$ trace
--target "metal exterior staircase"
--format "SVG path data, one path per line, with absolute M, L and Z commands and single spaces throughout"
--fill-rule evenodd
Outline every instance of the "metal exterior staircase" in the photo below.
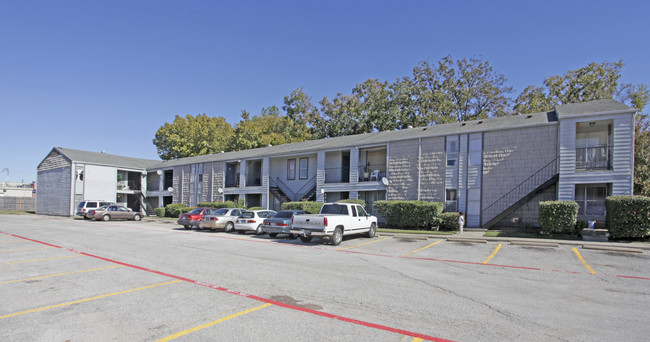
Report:
M 489 228 L 500 221 L 522 205 L 558 181 L 559 175 L 557 168 L 557 158 L 547 164 L 535 173 L 497 200 L 488 206 L 481 212 L 481 216 L 483 223 L 481 228 Z
M 275 180 L 271 179 L 270 183 L 269 190 L 274 197 L 278 199 L 281 203 L 293 201 L 309 200 L 315 197 L 316 191 L 316 176 L 313 176 L 301 189 L 294 193 L 278 176 Z

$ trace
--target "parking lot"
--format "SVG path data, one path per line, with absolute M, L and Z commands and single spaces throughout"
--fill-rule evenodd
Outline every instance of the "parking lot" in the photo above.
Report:
M 650 267 L 648 253 L 627 253 L 586 249 L 571 245 L 552 247 L 512 245 L 505 242 L 472 243 L 447 241 L 439 238 L 346 237 L 340 246 L 332 246 L 316 238 L 310 243 L 280 238 L 190 230 L 171 223 L 147 222 L 97 222 L 57 217 L 0 215 L 0 322 L 5 340 L 18 341 L 132 340 L 143 341 L 172 340 L 266 341 L 307 340 L 313 341 L 528 340 L 646 340 L 650 330 L 646 323 L 650 305 Z

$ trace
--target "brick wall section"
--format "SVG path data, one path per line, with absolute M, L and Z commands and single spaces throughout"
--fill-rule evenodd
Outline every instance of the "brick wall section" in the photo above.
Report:
M 420 191 L 420 199 L 426 201 L 444 201 L 445 193 L 445 172 L 446 168 L 445 151 L 445 137 L 434 137 L 421 140 L 421 161 L 420 165 L 421 169 L 420 182 L 421 182 Z
M 532 228 L 539 228 L 539 202 L 544 201 L 557 200 L 557 189 L 556 185 L 552 185 L 547 189 L 531 199 L 513 212 L 507 217 L 495 224 L 493 228 L 518 228 L 518 230 L 528 230 Z M 536 231 L 536 229 L 531 229 Z
M 388 160 L 390 183 L 387 190 L 387 196 L 388 200 L 416 200 L 418 193 L 418 139 L 390 143 L 390 154 Z
M 494 202 L 556 158 L 557 152 L 557 125 L 543 126 L 497 131 L 485 132 L 483 144 L 483 175 L 482 208 L 485 208 Z

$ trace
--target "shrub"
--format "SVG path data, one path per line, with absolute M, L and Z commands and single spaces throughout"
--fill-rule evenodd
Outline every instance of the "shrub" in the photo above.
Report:
M 162 207 L 160 208 L 154 208 L 154 210 L 156 214 L 157 217 L 165 217 L 166 212 L 166 208 Z
M 375 201 L 374 206 L 386 221 L 388 226 L 400 228 L 408 228 L 412 229 L 421 228 L 430 228 L 438 223 L 437 219 L 443 208 L 443 203 L 439 202 L 411 201 L 384 201 Z
M 261 207 L 250 207 L 252 208 L 248 208 L 248 210 L 264 210 L 267 208 Z
M 554 234 L 574 234 L 577 222 L 578 204 L 573 201 L 545 201 L 539 203 L 539 222 L 544 232 Z
M 195 209 L 198 207 L 184 207 L 179 209 L 180 210 L 180 214 L 179 215 L 181 214 L 190 212 L 190 211 Z
M 181 213 L 180 209 L 185 207 L 185 204 L 181 203 L 176 203 L 178 204 L 169 204 L 164 208 L 166 209 L 165 214 L 168 217 L 174 217 L 174 218 L 178 217 Z
M 286 202 L 282 204 L 281 209 L 284 210 L 303 210 L 310 214 L 316 214 L 320 213 L 320 210 L 324 203 L 315 202 L 311 201 L 301 201 L 299 202 Z
M 196 205 L 199 207 L 206 207 L 211 208 L 215 207 L 215 204 L 217 203 L 209 202 L 200 202 Z
M 347 203 L 358 204 L 364 207 L 365 209 L 366 204 L 365 200 L 359 199 L 344 199 L 336 202 L 337 203 Z
M 214 202 L 213 205 L 214 207 L 219 209 L 222 208 L 240 208 L 237 203 L 236 203 L 232 201 L 228 201 L 224 202 Z
M 588 227 L 588 223 L 584 221 L 580 220 L 577 220 L 575 227 L 575 231 L 574 229 L 575 234 L 580 234 L 581 230 Z
M 606 219 L 608 231 L 612 237 L 619 238 L 642 238 L 650 235 L 650 197 L 638 196 L 611 196 L 606 199 L 606 210 L 607 214 Z
M 439 230 L 450 231 L 456 231 L 460 230 L 459 220 L 460 214 L 456 212 L 449 212 L 447 213 L 443 213 L 439 215 L 438 220 Z

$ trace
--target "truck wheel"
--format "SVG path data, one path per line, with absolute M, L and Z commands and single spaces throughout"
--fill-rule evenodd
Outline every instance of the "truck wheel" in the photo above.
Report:
M 331 238 L 331 241 L 334 246 L 338 246 L 342 242 L 343 234 L 342 230 L 340 227 L 336 227 Z
M 373 238 L 375 236 L 376 232 L 376 224 L 374 223 L 372 223 L 370 229 L 367 234 L 368 239 L 369 238 Z
M 268 235 L 272 238 L 274 238 L 279 234 L 275 233 L 270 233 Z
M 231 222 L 227 222 L 225 226 L 225 232 L 228 232 L 226 233 L 232 232 L 234 228 L 234 224 Z
M 312 238 L 312 236 L 300 236 L 300 240 L 305 243 L 307 243 L 311 242 Z
M 298 235 L 296 234 L 289 234 L 289 239 L 294 239 L 298 238 Z

